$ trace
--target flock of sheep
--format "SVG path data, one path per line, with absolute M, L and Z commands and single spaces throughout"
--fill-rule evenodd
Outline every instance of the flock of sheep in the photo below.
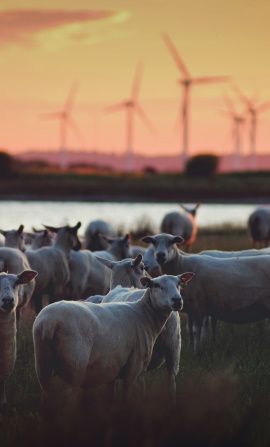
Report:
M 23 224 L 16 230 L 1 231 L 0 254 L 0 410 L 6 406 L 5 382 L 13 371 L 16 358 L 16 332 L 20 330 L 20 322 L 24 309 L 31 305 L 36 314 L 33 331 L 36 373 L 45 399 L 49 402 L 54 392 L 52 384 L 56 375 L 69 389 L 92 389 L 103 385 L 114 398 L 117 388 L 115 383 L 121 380 L 124 398 L 129 401 L 138 390 L 143 393 L 145 371 L 166 365 L 170 400 L 175 401 L 176 379 L 179 369 L 181 345 L 180 310 L 187 314 L 190 342 L 196 352 L 199 348 L 206 321 L 211 320 L 214 338 L 218 320 L 233 323 L 253 322 L 270 317 L 270 249 L 268 245 L 270 237 L 270 209 L 259 208 L 253 212 L 248 221 L 249 232 L 255 246 L 261 248 L 232 252 L 208 250 L 193 255 L 179 248 L 190 249 L 197 233 L 196 218 L 197 206 L 193 208 L 183 208 L 178 212 L 167 214 L 162 221 L 160 234 L 143 237 L 142 241 L 150 246 L 145 248 L 131 244 L 129 235 L 118 236 L 110 224 L 101 220 L 91 222 L 87 227 L 83 243 L 84 249 L 77 233 L 81 225 L 57 227 L 45 226 L 44 230 L 35 230 L 33 234 L 25 233 Z M 49 304 L 44 306 L 45 296 Z

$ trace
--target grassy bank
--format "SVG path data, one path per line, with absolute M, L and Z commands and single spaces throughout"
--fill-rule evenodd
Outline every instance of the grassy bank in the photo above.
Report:
M 67 173 L 63 174 L 55 173 L 22 173 L 13 178 L 0 178 L 0 198 L 30 198 L 34 199 L 63 198 L 87 200 L 152 200 L 161 201 L 165 200 L 186 201 L 230 201 L 234 202 L 241 201 L 269 201 L 270 175 L 266 172 L 256 173 L 222 174 L 209 178 L 188 177 L 182 174 L 128 175 L 118 174 L 98 175 Z
M 7 414 L 1 418 L 0 439 L 1 447 L 16 445 L 58 445 L 80 444 L 91 446 L 97 445 L 104 446 L 139 446 L 147 447 L 175 445 L 200 445 L 217 446 L 238 445 L 268 447 L 270 442 L 269 412 L 270 404 L 270 330 L 268 321 L 242 326 L 219 324 L 217 341 L 214 345 L 209 334 L 204 341 L 201 353 L 196 357 L 190 350 L 184 317 L 182 323 L 183 342 L 180 372 L 178 378 L 177 406 L 173 408 L 167 406 L 164 383 L 166 379 L 164 369 L 147 375 L 147 400 L 138 406 L 125 408 L 120 405 L 110 408 L 106 405 L 88 406 L 77 420 L 76 416 L 67 424 L 63 423 L 68 435 L 63 444 L 62 432 L 53 425 L 45 426 L 40 415 L 39 406 L 40 393 L 34 371 L 33 349 L 31 336 L 32 316 L 28 315 L 24 320 L 18 339 L 18 357 L 16 367 L 7 387 L 9 406 Z M 222 248 L 233 250 L 250 246 L 244 229 L 226 229 L 204 230 L 200 233 L 195 249 Z M 63 403 L 60 413 L 60 418 L 65 409 Z

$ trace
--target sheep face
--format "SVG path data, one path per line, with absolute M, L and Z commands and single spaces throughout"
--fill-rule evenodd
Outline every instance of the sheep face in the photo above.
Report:
M 131 257 L 130 246 L 130 238 L 129 234 L 124 235 L 126 236 L 120 237 L 115 237 L 113 238 L 105 236 L 102 236 L 105 241 L 108 242 L 109 246 L 110 246 L 111 250 L 119 260 Z
M 155 254 L 155 250 L 153 246 L 150 246 L 145 252 L 143 256 L 143 261 L 145 266 L 145 270 L 154 278 L 162 275 L 161 267 L 160 266 L 156 259 Z
M 153 307 L 166 310 L 175 311 L 181 311 L 183 307 L 183 300 L 181 294 L 181 287 L 186 284 L 191 280 L 194 275 L 192 272 L 188 272 L 181 275 L 175 276 L 169 275 L 165 275 L 152 279 L 145 277 L 141 279 L 141 283 L 146 287 L 150 289 L 150 302 Z
M 25 245 L 25 239 L 23 231 L 24 227 L 23 225 L 20 225 L 18 229 L 16 230 L 10 230 L 8 231 L 0 230 L 1 234 L 5 237 L 5 245 L 8 247 L 17 248 L 22 251 L 24 252 L 26 248 Z
M 74 227 L 70 227 L 69 225 L 62 227 L 56 227 L 45 225 L 43 226 L 52 233 L 56 233 L 56 242 L 60 242 L 61 243 L 65 246 L 69 247 L 69 248 L 77 251 L 81 249 L 81 243 L 79 239 L 77 234 L 78 230 L 81 226 L 81 222 L 78 222 Z
M 174 258 L 175 250 L 175 244 L 183 244 L 184 240 L 181 236 L 174 236 L 166 233 L 162 233 L 154 236 L 146 236 L 141 240 L 147 243 L 151 243 L 154 249 L 154 256 L 159 265 L 162 266 L 167 262 Z
M 0 273 L 0 311 L 3 312 L 8 313 L 15 309 L 18 304 L 19 300 L 19 287 L 21 284 L 25 284 L 31 281 L 37 274 L 37 272 L 30 270 L 26 270 L 18 275 L 4 273 Z
M 115 263 L 113 269 L 113 274 L 118 277 L 124 271 L 126 275 L 130 278 L 130 282 L 133 286 L 134 287 L 138 288 L 142 288 L 141 279 L 146 274 L 144 264 L 142 261 L 142 257 L 143 256 L 139 255 L 134 259 L 125 259 L 121 261 Z

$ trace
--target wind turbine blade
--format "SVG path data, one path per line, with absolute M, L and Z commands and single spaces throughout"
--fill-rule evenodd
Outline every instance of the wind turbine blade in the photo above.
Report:
M 119 102 L 121 103 L 117 103 L 105 108 L 104 111 L 104 113 L 112 113 L 120 111 L 124 109 L 125 107 L 125 102 Z
M 185 78 L 191 78 L 191 76 L 187 68 L 179 54 L 176 48 L 167 33 L 164 33 L 162 36 L 165 43 L 174 60 L 175 63 L 179 70 Z
M 70 113 L 72 108 L 73 108 L 75 97 L 75 96 L 77 89 L 77 83 L 74 82 L 71 87 L 69 92 L 63 109 L 66 113 Z
M 73 118 L 69 117 L 68 121 L 67 122 L 69 128 L 72 129 L 73 132 L 79 141 L 82 146 L 84 145 L 84 139 L 82 134 L 81 131 Z
M 234 84 L 232 84 L 232 88 L 238 97 L 247 108 L 249 108 L 253 105 L 251 100 L 245 95 L 243 93 L 239 88 L 239 87 Z
M 54 112 L 52 113 L 40 113 L 39 116 L 41 119 L 46 120 L 58 120 L 62 119 L 62 113 L 60 112 Z
M 192 78 L 192 83 L 197 84 L 204 84 L 220 82 L 225 82 L 229 80 L 229 77 L 227 76 L 207 76 L 203 77 Z
M 234 105 L 231 100 L 228 96 L 224 96 L 224 102 L 229 112 L 234 115 L 236 114 L 236 110 L 234 106 Z
M 137 104 L 135 108 L 135 110 L 140 117 L 142 122 L 144 123 L 144 125 L 148 128 L 150 132 L 155 133 L 156 133 L 156 131 L 151 121 L 147 116 L 145 112 L 141 106 Z
M 257 111 L 261 112 L 259 113 L 267 111 L 270 107 L 270 100 L 267 101 L 261 104 L 257 107 Z
M 136 101 L 138 99 L 141 82 L 142 78 L 143 70 L 143 64 L 140 62 L 137 66 L 133 81 L 132 89 L 131 93 L 131 97 L 133 101 Z

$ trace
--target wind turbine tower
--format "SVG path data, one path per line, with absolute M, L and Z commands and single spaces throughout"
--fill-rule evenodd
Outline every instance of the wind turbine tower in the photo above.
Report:
M 213 76 L 197 77 L 193 77 L 185 64 L 182 59 L 173 43 L 168 34 L 163 34 L 163 39 L 180 73 L 181 77 L 178 82 L 182 87 L 181 116 L 181 127 L 182 133 L 180 136 L 180 142 L 181 164 L 184 169 L 184 167 L 189 155 L 190 144 L 190 140 L 189 136 L 190 132 L 189 126 L 190 114 L 190 96 L 191 88 L 195 85 L 207 84 L 219 82 L 223 82 L 228 80 L 228 76 Z
M 67 145 L 67 135 L 68 129 L 72 130 L 79 140 L 82 145 L 83 143 L 83 139 L 79 129 L 72 115 L 72 109 L 73 109 L 76 90 L 76 86 L 77 85 L 73 84 L 69 92 L 65 103 L 63 107 L 60 111 L 50 113 L 46 113 L 41 115 L 43 119 L 52 120 L 57 120 L 59 123 L 59 163 L 60 169 L 65 170 L 68 168 Z
M 138 64 L 134 77 L 130 97 L 122 101 L 107 108 L 106 111 L 108 113 L 122 111 L 124 110 L 126 115 L 126 123 L 125 127 L 126 131 L 126 148 L 125 152 L 126 164 L 126 170 L 131 173 L 134 169 L 134 131 L 135 117 L 137 113 L 137 115 L 148 129 L 153 132 L 154 130 L 153 126 L 151 122 L 147 116 L 144 110 L 138 101 L 139 94 L 142 76 L 142 64 Z
M 249 136 L 249 143 L 250 163 L 250 167 L 256 170 L 257 166 L 257 136 L 258 114 L 265 112 L 270 109 L 270 102 L 269 100 L 260 104 L 256 104 L 253 98 L 251 98 L 243 94 L 241 90 L 238 87 L 234 86 L 232 87 L 246 108 L 248 114 L 250 119 Z
M 225 97 L 224 99 L 227 109 L 224 113 L 231 118 L 233 123 L 232 132 L 233 144 L 233 148 L 232 152 L 233 156 L 233 167 L 235 171 L 239 171 L 241 167 L 241 159 L 243 152 L 242 153 L 243 145 L 243 130 L 245 122 L 244 116 L 238 113 L 229 97 Z

